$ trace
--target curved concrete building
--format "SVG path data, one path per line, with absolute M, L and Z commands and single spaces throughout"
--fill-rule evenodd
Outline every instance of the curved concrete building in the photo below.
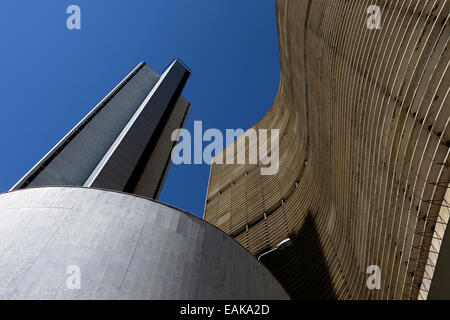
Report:
M 267 269 L 234 240 L 221 231 L 197 217 L 160 203 L 132 195 L 97 189 L 73 187 L 45 187 L 21 190 L 0 195 L 0 299 L 224 299 L 290 299 L 285 291 Z M 74 278 L 79 275 L 79 286 Z
M 260 175 L 259 165 L 212 165 L 204 218 L 231 235 L 268 266 L 293 298 L 332 299 L 407 299 L 450 298 L 449 263 L 450 237 L 446 231 L 449 214 L 450 191 L 449 148 L 449 53 L 448 49 L 450 0 L 417 0 L 399 1 L 377 0 L 277 0 L 276 5 L 281 65 L 281 77 L 278 94 L 271 109 L 253 128 L 280 129 L 280 168 L 278 174 L 270 176 Z M 379 266 L 380 285 L 372 290 L 367 285 L 367 280 L 374 270 L 372 266 Z M 380 28 L 369 28 L 368 21 L 380 13 Z

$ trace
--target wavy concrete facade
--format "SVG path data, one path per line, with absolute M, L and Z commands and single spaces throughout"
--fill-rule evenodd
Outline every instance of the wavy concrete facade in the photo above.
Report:
M 206 299 L 290 299 L 284 289 L 265 267 L 234 240 L 218 229 L 195 216 L 155 201 L 128 194 L 90 188 L 68 187 L 45 187 L 20 190 L 0 195 L 0 299 Z M 70 266 L 78 266 L 80 286 L 72 288 L 74 271 Z
M 278 0 L 276 6 L 281 66 L 281 77 L 278 94 L 272 107 L 253 128 L 280 129 L 280 169 L 278 175 L 262 176 L 257 165 L 212 165 L 204 218 L 231 235 L 256 256 L 268 253 L 260 258 L 278 278 L 293 298 L 342 299 L 427 299 L 434 275 L 448 279 L 448 271 L 438 266 L 446 262 L 439 259 L 442 239 L 450 241 L 446 228 L 449 217 L 449 108 L 449 54 L 448 49 L 450 0 L 407 0 L 403 1 L 359 0 Z M 378 265 L 381 271 L 381 287 L 372 291 L 367 288 L 367 267 Z M 369 29 L 367 9 L 371 4 L 381 7 L 381 29 Z M 268 252 L 289 236 L 292 246 Z M 433 297 L 443 297 L 442 292 L 450 292 L 448 282 Z

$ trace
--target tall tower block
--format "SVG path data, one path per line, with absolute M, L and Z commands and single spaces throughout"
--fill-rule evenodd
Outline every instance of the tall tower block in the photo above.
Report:
M 143 61 L 128 75 L 78 124 L 39 162 L 13 187 L 11 191 L 30 187 L 51 186 L 75 186 L 94 187 L 131 193 L 157 199 L 160 193 L 170 162 L 170 154 L 174 144 L 170 139 L 172 131 L 183 126 L 191 104 L 180 95 L 191 73 L 178 58 L 160 76 Z

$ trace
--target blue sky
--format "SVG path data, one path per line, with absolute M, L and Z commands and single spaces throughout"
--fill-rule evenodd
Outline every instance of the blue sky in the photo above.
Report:
M 280 72 L 275 10 L 275 0 L 73 0 L 69 1 L 57 0 L 34 1 L 0 0 L 0 7 L 0 151 L 0 192 L 5 192 L 37 162 L 127 74 L 141 61 L 145 61 L 160 74 L 173 58 L 181 58 L 193 72 L 182 94 L 193 104 L 185 128 L 192 130 L 194 120 L 202 120 L 204 129 L 249 128 L 266 113 L 275 98 L 279 83 Z M 202 217 L 209 173 L 209 165 L 171 165 L 160 200 Z M 82 30 L 67 30 L 66 25 L 66 8 L 73 3 L 81 7 Z

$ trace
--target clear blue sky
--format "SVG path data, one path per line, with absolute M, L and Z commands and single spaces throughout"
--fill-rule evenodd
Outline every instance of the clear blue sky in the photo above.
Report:
M 275 10 L 275 0 L 73 0 L 46 0 L 40 1 L 0 0 L 0 113 L 0 192 L 5 192 L 37 162 L 127 74 L 142 60 L 160 74 L 173 58 L 180 57 L 193 72 L 183 94 L 193 104 L 185 128 L 192 130 L 194 120 L 202 120 L 204 131 L 208 128 L 249 128 L 266 113 L 275 98 L 279 83 L 280 72 Z M 160 200 L 198 215 L 202 217 L 209 173 L 209 165 L 172 165 L 167 178 Z M 66 26 L 66 9 L 71 3 L 81 7 L 82 30 L 68 30 Z

